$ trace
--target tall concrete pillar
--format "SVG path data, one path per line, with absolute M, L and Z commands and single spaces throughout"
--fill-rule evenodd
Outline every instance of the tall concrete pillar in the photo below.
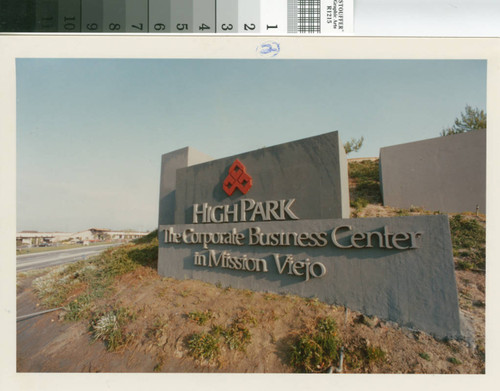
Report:
M 177 169 L 186 167 L 212 160 L 213 158 L 208 155 L 198 151 L 191 147 L 186 147 L 163 155 L 162 154 L 160 187 L 159 196 L 159 225 L 174 224 L 175 206 L 176 173 Z

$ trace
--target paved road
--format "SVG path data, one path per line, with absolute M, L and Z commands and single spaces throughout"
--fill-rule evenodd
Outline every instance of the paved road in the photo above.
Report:
M 98 254 L 107 248 L 117 244 L 108 244 L 104 245 L 101 245 L 63 250 L 58 250 L 32 254 L 21 255 L 17 256 L 17 272 L 43 268 L 62 264 L 75 262 Z

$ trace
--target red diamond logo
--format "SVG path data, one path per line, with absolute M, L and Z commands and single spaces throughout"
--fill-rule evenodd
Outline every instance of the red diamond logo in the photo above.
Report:
M 223 189 L 230 197 L 237 188 L 245 195 L 252 186 L 252 178 L 246 173 L 246 169 L 244 165 L 237 159 L 236 159 L 232 165 L 229 170 L 229 174 L 226 178 L 223 183 Z

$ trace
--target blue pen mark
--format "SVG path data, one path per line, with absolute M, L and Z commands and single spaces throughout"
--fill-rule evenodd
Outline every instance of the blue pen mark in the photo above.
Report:
M 258 46 L 257 49 L 257 53 L 262 57 L 275 57 L 280 51 L 280 44 L 275 41 L 266 41 Z

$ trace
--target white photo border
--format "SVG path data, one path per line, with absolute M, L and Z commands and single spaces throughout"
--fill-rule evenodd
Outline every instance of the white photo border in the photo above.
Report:
M 371 390 L 404 388 L 433 390 L 451 387 L 455 390 L 468 389 L 489 389 L 495 382 L 499 361 L 496 352 L 499 346 L 497 305 L 494 300 L 500 297 L 498 281 L 500 264 L 495 260 L 499 252 L 498 197 L 500 185 L 498 147 L 500 143 L 500 38 L 397 38 L 347 37 L 254 37 L 126 36 L 97 35 L 57 36 L 1 35 L 0 40 L 0 271 L 1 322 L 0 388 L 5 390 L 52 389 L 56 390 L 69 387 L 73 390 L 106 389 L 136 390 L 146 387 L 171 388 L 175 386 L 176 390 L 210 389 L 281 389 L 285 387 L 291 390 L 333 387 L 337 389 L 366 386 Z M 266 61 L 293 59 L 454 59 L 460 60 L 469 59 L 487 60 L 487 108 L 488 118 L 487 141 L 487 248 L 488 268 L 487 272 L 486 361 L 486 375 L 337 375 L 333 377 L 325 375 L 203 374 L 82 374 L 16 373 L 16 280 L 15 276 L 16 188 L 16 75 L 15 62 L 17 58 L 114 58 L 155 59 L 166 58 L 259 59 L 265 58 L 259 48 L 266 42 L 279 43 L 279 53 Z

